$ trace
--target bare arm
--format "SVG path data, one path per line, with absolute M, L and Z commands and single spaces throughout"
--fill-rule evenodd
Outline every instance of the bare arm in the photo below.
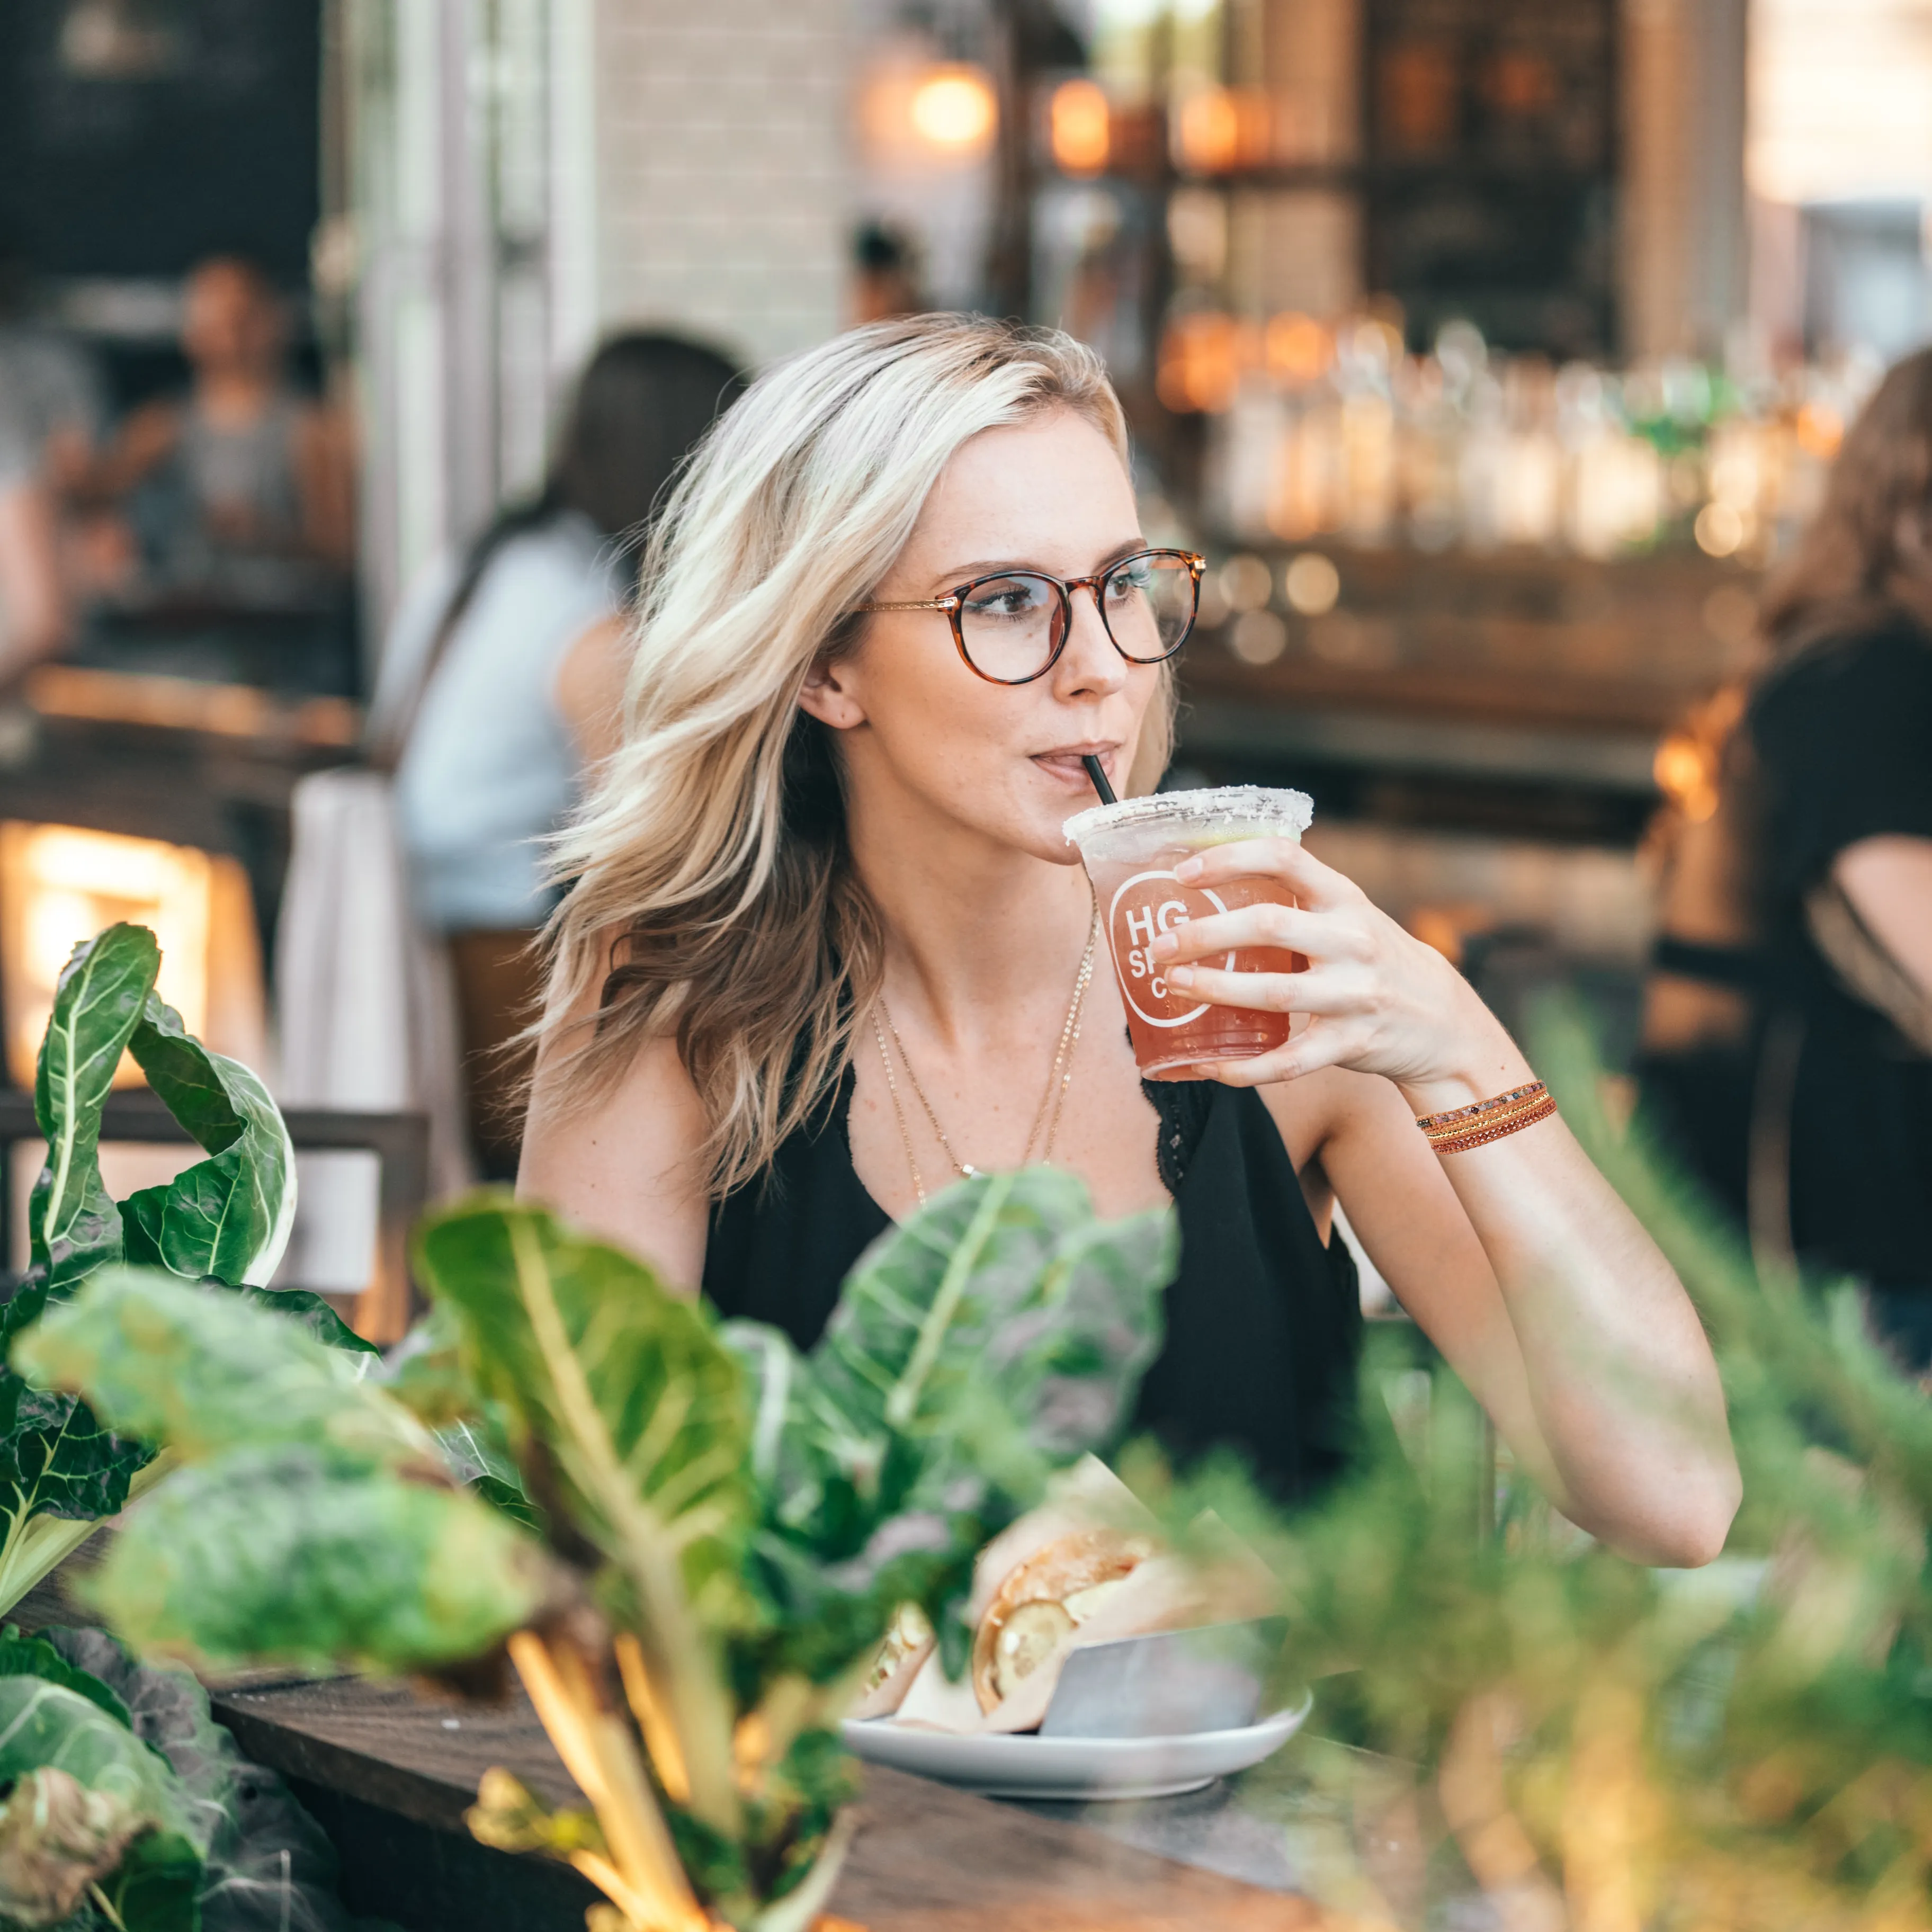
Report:
M 356 547 L 356 514 L 353 456 L 350 430 L 342 412 L 330 406 L 306 409 L 298 420 L 295 436 L 296 470 L 302 509 L 304 543 L 315 556 L 346 570 L 353 564 Z
M 94 464 L 86 490 L 89 500 L 111 501 L 118 500 L 147 478 L 173 452 L 180 436 L 180 410 L 172 403 L 150 404 L 132 412 L 109 448 Z
M 570 645 L 559 668 L 555 686 L 556 700 L 584 770 L 592 769 L 613 753 L 622 742 L 624 692 L 630 656 L 627 620 L 615 614 L 589 626 Z
M 1832 868 L 1834 878 L 1871 934 L 1929 998 L 1932 996 L 1932 838 L 1892 835 L 1862 839 L 1840 853 Z
M 1557 1119 L 1466 1154 L 1430 1153 L 1412 1118 L 1489 1097 L 1534 1078 L 1514 1042 L 1453 968 L 1376 910 L 1352 884 L 1288 841 L 1222 847 L 1178 868 L 1184 877 L 1278 876 L 1294 890 L 1299 908 L 1262 904 L 1187 924 L 1157 950 L 1184 962 L 1257 944 L 1300 951 L 1312 962 L 1305 974 L 1233 975 L 1196 966 L 1192 989 L 1210 1001 L 1311 1013 L 1312 1022 L 1275 1053 L 1213 1070 L 1232 1084 L 1267 1085 L 1336 1067 L 1382 1076 L 1380 1094 L 1355 1089 L 1329 1112 L 1319 1156 L 1365 1244 L 1393 1288 L 1484 1402 L 1506 1438 L 1572 1519 L 1628 1553 L 1655 1563 L 1697 1564 L 1718 1552 L 1740 1491 L 1716 1369 L 1697 1317 L 1668 1262 Z
M 566 1034 L 561 1048 L 554 1036 L 538 1057 L 518 1182 L 518 1195 L 554 1208 L 568 1220 L 639 1255 L 660 1272 L 668 1285 L 694 1294 L 702 1276 L 709 1220 L 704 1173 L 693 1156 L 706 1130 L 701 1103 L 670 1040 L 648 1042 L 614 1090 L 578 1110 L 560 1106 L 572 1077 L 565 1056 L 573 1036 Z M 595 1011 L 594 997 L 574 1018 L 580 1023 Z
M 52 508 L 46 491 L 36 482 L 24 482 L 0 490 L 0 682 L 10 682 L 33 663 L 58 651 L 68 634 L 70 615 L 61 570 L 57 532 Z

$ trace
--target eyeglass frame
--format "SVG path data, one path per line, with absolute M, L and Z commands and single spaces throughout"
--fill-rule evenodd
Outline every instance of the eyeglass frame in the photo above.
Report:
M 1200 589 L 1207 562 L 1204 555 L 1166 547 L 1151 547 L 1131 553 L 1089 576 L 1064 580 L 1032 568 L 1016 568 L 988 573 L 968 581 L 938 598 L 910 601 L 868 601 L 854 607 L 856 614 L 933 610 L 946 613 L 960 658 L 976 677 L 1006 688 L 1016 688 L 1048 674 L 1064 653 L 1073 629 L 1072 592 L 1084 588 L 1089 591 L 1107 639 L 1125 662 L 1148 666 L 1166 662 L 1178 654 L 1191 638 L 1198 617 Z M 973 661 L 964 640 L 962 613 L 966 598 L 978 586 L 1025 575 L 1052 584 L 1059 593 L 1064 622 L 1060 639 L 1041 668 L 1024 678 L 1009 680 L 994 677 Z M 1148 556 L 1183 558 L 1190 570 L 1194 608 L 1178 640 L 1157 658 L 1131 656 L 1115 639 L 1106 618 L 1100 589 L 1115 572 Z

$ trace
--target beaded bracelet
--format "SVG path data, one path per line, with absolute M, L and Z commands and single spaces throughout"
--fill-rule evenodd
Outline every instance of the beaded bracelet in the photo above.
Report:
M 1539 1080 L 1492 1098 L 1440 1113 L 1418 1118 L 1418 1124 L 1434 1152 L 1442 1154 L 1471 1150 L 1529 1126 L 1556 1113 L 1556 1104 L 1544 1083 Z

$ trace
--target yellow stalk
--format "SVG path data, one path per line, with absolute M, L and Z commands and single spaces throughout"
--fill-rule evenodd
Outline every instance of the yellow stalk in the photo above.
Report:
M 652 1688 L 640 1646 L 634 1635 L 620 1632 L 614 1638 L 614 1646 L 628 1701 L 642 1731 L 649 1754 L 665 1792 L 676 1804 L 689 1804 L 690 1780 L 676 1732 Z
M 521 1299 L 565 1414 L 560 1418 L 577 1451 L 578 1478 L 591 1492 L 623 1546 L 623 1562 L 638 1594 L 656 1654 L 678 1661 L 664 1672 L 668 1699 L 686 1769 L 692 1814 L 730 1838 L 740 1836 L 742 1821 L 730 1754 L 731 1714 L 724 1687 L 712 1664 L 710 1647 L 686 1598 L 678 1568 L 660 1554 L 670 1539 L 653 1510 L 641 1502 L 602 1421 L 583 1369 L 571 1344 L 532 1234 L 521 1222 L 512 1221 L 510 1234 Z
M 509 1639 L 509 1654 L 561 1759 L 595 1809 L 621 1882 L 644 1908 L 641 1914 L 625 1898 L 613 1898 L 649 1932 L 707 1932 L 710 1921 L 698 1905 L 651 1792 L 632 1736 L 620 1718 L 602 1708 L 601 1698 L 580 1659 L 566 1650 L 561 1658 L 527 1630 Z

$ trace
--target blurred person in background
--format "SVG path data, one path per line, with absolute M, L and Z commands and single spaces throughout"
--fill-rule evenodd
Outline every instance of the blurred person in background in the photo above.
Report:
M 39 475 L 57 500 L 81 489 L 93 468 L 106 414 L 99 374 L 88 352 L 70 332 L 46 322 L 34 313 L 31 268 L 16 256 L 0 254 L 0 386 L 5 392 L 10 420 L 34 446 Z
M 1766 592 L 1760 614 L 1770 662 L 1750 691 L 1718 702 L 1704 814 L 1673 829 L 1661 927 L 1646 1004 L 1642 1073 L 1646 1100 L 1705 1182 L 1745 1218 L 1761 1260 L 1797 1260 L 1862 1281 L 1874 1329 L 1910 1367 L 1932 1366 L 1932 350 L 1894 367 L 1845 439 L 1820 512 Z
M 242 609 L 302 602 L 347 573 L 354 558 L 353 466 L 347 434 L 334 411 L 300 394 L 289 378 L 287 306 L 262 270 L 241 257 L 220 256 L 201 263 L 186 282 L 181 346 L 193 373 L 187 397 L 151 403 L 132 413 L 92 476 L 95 498 L 124 505 L 139 538 L 146 589 Z
M 902 232 L 882 222 L 870 221 L 860 226 L 854 241 L 850 302 L 854 324 L 860 326 L 920 312 L 926 305 L 920 290 L 916 254 L 912 243 Z
M 615 338 L 598 350 L 580 379 L 539 495 L 500 516 L 463 554 L 434 563 L 404 599 L 383 656 L 372 728 L 378 760 L 394 765 L 398 820 L 420 920 L 448 940 L 456 983 L 472 1144 L 485 1178 L 514 1178 L 521 1135 L 514 1106 L 499 1108 L 494 1096 L 517 1088 L 518 1062 L 505 1048 L 534 1013 L 542 970 L 530 943 L 556 902 L 544 880 L 542 842 L 577 799 L 583 774 L 615 742 L 626 653 L 620 612 L 632 590 L 638 538 L 688 452 L 746 386 L 742 371 L 715 350 L 671 335 L 637 332 Z
M 32 663 L 58 650 L 70 631 L 70 558 L 64 555 L 66 498 L 82 484 L 92 460 L 104 414 L 98 379 L 85 352 L 64 332 L 44 324 L 32 313 L 31 269 L 16 256 L 0 254 L 0 686 L 8 684 Z
M 0 692 L 4 692 L 32 664 L 56 652 L 65 641 L 70 629 L 70 607 L 63 580 L 55 494 L 45 480 L 41 450 L 28 413 L 14 403 L 4 370 L 0 371 Z

